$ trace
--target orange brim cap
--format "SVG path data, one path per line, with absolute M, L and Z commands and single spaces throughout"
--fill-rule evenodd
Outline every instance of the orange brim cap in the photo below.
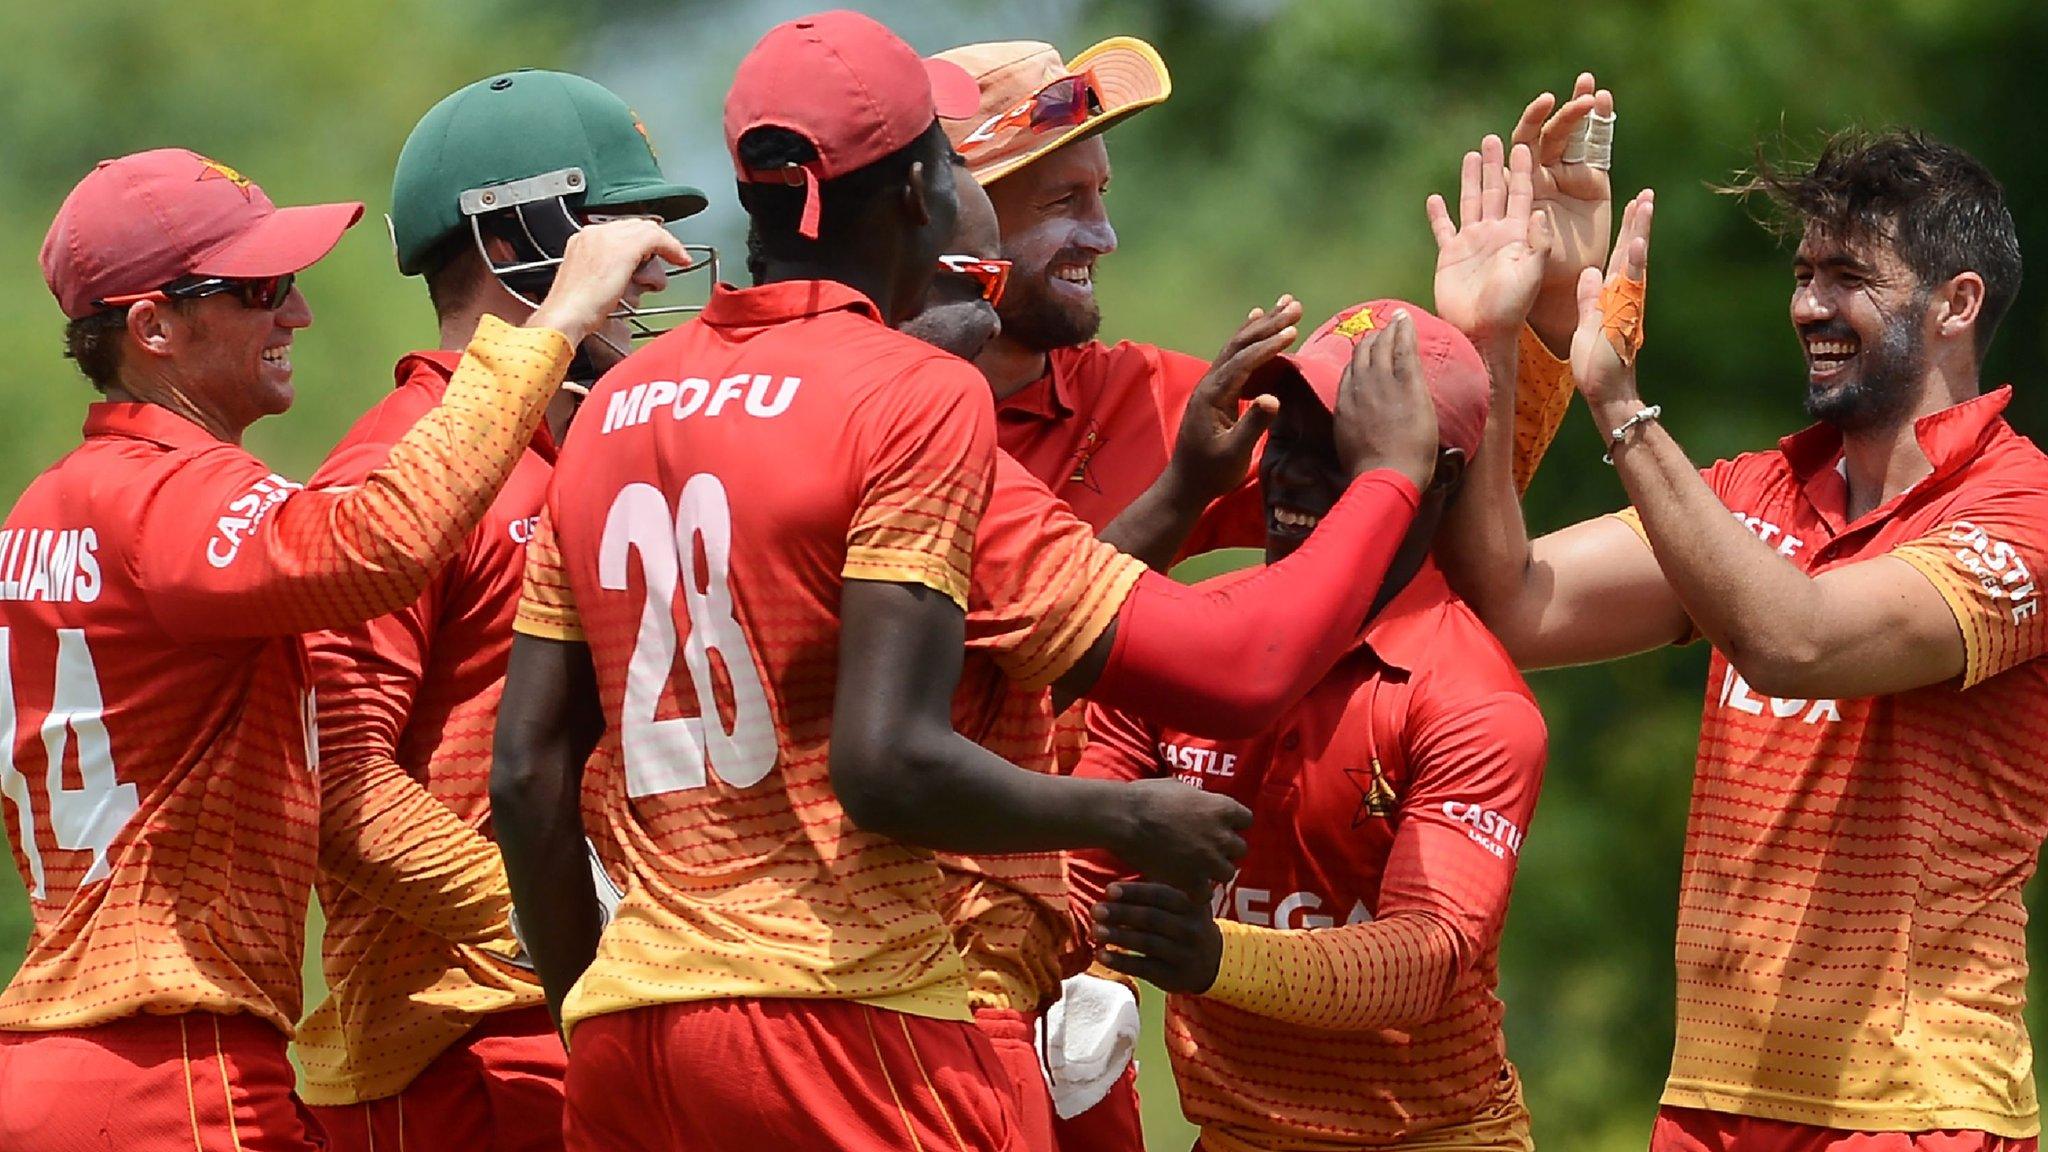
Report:
M 1161 55 L 1146 42 L 1132 37 L 1110 37 L 1082 52 L 1063 66 L 1067 76 L 1090 70 L 1094 76 L 1102 110 L 1081 122 L 1052 132 L 1013 131 L 976 141 L 977 132 L 988 127 L 1012 105 L 1035 95 L 1036 90 L 1008 93 L 1000 105 L 991 108 L 986 88 L 980 121 L 949 121 L 944 124 L 977 181 L 985 186 L 1070 142 L 1103 132 L 1129 116 L 1167 100 L 1172 91 L 1170 75 Z

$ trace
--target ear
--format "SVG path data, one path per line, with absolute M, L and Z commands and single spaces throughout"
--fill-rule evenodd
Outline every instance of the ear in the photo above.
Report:
M 1935 292 L 1932 314 L 1938 334 L 1946 338 L 1958 338 L 1971 334 L 1978 320 L 1984 301 L 1986 288 L 1982 276 L 1973 271 L 1964 271 L 1951 278 Z
M 923 229 L 931 223 L 932 217 L 931 197 L 933 193 L 930 169 L 923 160 L 911 162 L 906 174 L 902 201 L 909 224 L 914 229 Z
M 144 299 L 129 306 L 125 321 L 125 326 L 131 340 L 144 355 L 164 357 L 172 353 L 174 342 L 187 320 L 166 302 Z
M 1443 491 L 1447 497 L 1454 494 L 1461 485 L 1469 461 L 1465 452 L 1458 448 L 1443 447 L 1439 451 L 1434 471 L 1429 486 L 1430 491 Z
M 495 234 L 485 233 L 482 238 L 483 249 L 493 264 L 501 264 L 515 259 L 515 252 L 509 240 Z

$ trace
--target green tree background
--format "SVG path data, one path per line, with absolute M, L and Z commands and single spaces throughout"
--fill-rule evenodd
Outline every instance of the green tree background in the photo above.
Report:
M 1113 132 L 1114 214 L 1123 246 L 1098 272 L 1109 335 L 1208 353 L 1247 307 L 1291 290 L 1316 320 L 1350 301 L 1392 294 L 1426 302 L 1432 253 L 1420 206 L 1429 191 L 1453 191 L 1459 154 L 1488 130 L 1505 131 L 1525 99 L 1590 67 L 1618 94 L 1617 185 L 1657 187 L 1660 207 L 1645 387 L 1698 460 L 1765 445 L 1800 425 L 1800 358 L 1786 318 L 1787 254 L 1709 184 L 1748 162 L 1757 140 L 1809 146 L 1825 128 L 1907 122 L 1973 150 L 2005 181 L 2026 251 L 2048 238 L 2048 154 L 2037 144 L 2048 9 L 2034 0 L 1871 0 L 1850 6 L 1739 0 L 1553 6 L 1530 3 L 1045 0 L 943 5 L 859 2 L 929 51 L 969 39 L 1050 38 L 1070 53 L 1114 32 L 1151 38 L 1174 69 L 1173 99 Z M 738 253 L 740 234 L 718 136 L 718 100 L 740 53 L 769 24 L 804 8 L 787 0 L 712 5 L 481 0 L 360 0 L 352 5 L 189 0 L 170 9 L 127 2 L 40 6 L 13 0 L 0 8 L 10 93 L 0 108 L 0 341 L 13 350 L 0 494 L 9 503 L 33 475 L 73 444 L 90 390 L 59 356 L 61 317 L 37 278 L 36 249 L 62 194 L 96 159 L 166 143 L 193 147 L 243 169 L 281 202 L 356 197 L 373 217 L 303 281 L 319 322 L 299 339 L 297 409 L 251 434 L 251 447 L 290 475 L 308 475 L 351 418 L 386 386 L 395 356 L 433 336 L 423 291 L 395 275 L 379 224 L 396 150 L 419 113 L 462 82 L 518 64 L 579 69 L 612 85 L 645 114 L 672 175 L 701 184 L 720 206 L 684 230 Z M 1641 1147 L 1669 1052 L 1674 894 L 1706 653 L 1696 648 L 1534 678 L 1553 742 L 1547 791 L 1526 849 L 1502 962 L 1511 1051 L 1523 1070 L 1541 1144 L 1596 1149 Z M 1530 496 L 1532 524 L 1548 528 L 1611 509 L 1622 497 L 1576 412 Z M 1993 354 L 1986 379 L 2019 382 L 2012 420 L 2038 434 L 2048 410 L 2022 374 L 2048 353 L 2048 309 L 2039 290 L 2022 294 Z M 1152 1147 L 1187 1147 L 1162 1058 L 1152 1046 L 1145 1076 Z M 19 879 L 0 879 L 0 975 L 17 965 L 28 925 Z

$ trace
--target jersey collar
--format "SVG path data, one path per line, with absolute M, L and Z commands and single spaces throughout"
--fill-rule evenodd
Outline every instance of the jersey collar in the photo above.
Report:
M 883 317 L 874 302 L 861 292 L 843 283 L 826 280 L 792 280 L 746 288 L 720 284 L 714 287 L 711 297 L 699 316 L 703 323 L 717 328 L 760 328 L 835 311 L 849 311 L 880 323 Z
M 2002 415 L 2011 400 L 2011 385 L 2003 385 L 1992 391 L 1921 417 L 1915 423 L 1915 438 L 1931 465 L 1930 475 L 1857 522 L 1861 525 L 1882 519 L 1915 492 L 1929 491 L 1978 457 L 1991 436 L 2003 425 Z M 1781 453 L 1814 507 L 1840 532 L 1849 526 L 1839 522 L 1847 497 L 1846 482 L 1837 470 L 1843 447 L 1843 435 L 1832 426 L 1821 422 L 1779 440 Z
M 1071 380 L 1076 370 L 1075 358 L 1076 348 L 1059 348 L 1047 353 L 1047 372 L 1000 401 L 997 414 L 1002 417 L 1035 419 L 1054 423 L 1071 417 L 1075 411 L 1071 399 Z
M 1433 651 L 1439 641 L 1438 610 L 1453 599 L 1453 594 L 1439 568 L 1430 559 L 1426 559 L 1413 578 L 1363 629 L 1355 648 L 1366 649 L 1383 665 L 1411 674 L 1433 657 L 1439 659 L 1460 659 L 1462 654 Z
M 101 401 L 88 406 L 82 432 L 86 439 L 121 437 L 151 442 L 172 450 L 217 446 L 224 443 L 190 420 L 162 406 L 145 402 Z

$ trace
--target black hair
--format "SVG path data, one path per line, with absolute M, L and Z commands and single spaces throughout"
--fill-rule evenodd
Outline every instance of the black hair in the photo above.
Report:
M 1915 129 L 1894 128 L 1872 133 L 1853 128 L 1828 136 L 1811 164 L 1776 165 L 1758 148 L 1755 167 L 1721 190 L 1745 197 L 1764 196 L 1775 213 L 1764 222 L 1781 234 L 1812 229 L 1839 243 L 1875 241 L 1888 245 L 1913 272 L 1925 289 L 1967 270 L 1982 276 L 1986 290 L 1975 329 L 1976 351 L 1981 358 L 2020 287 L 2023 266 L 2015 226 L 1998 180 L 1977 160 L 1961 149 L 1932 140 Z
M 103 394 L 117 380 L 121 349 L 125 336 L 127 309 L 117 308 L 103 310 L 69 321 L 64 330 L 64 356 L 74 361 L 83 375 Z
M 912 163 L 923 161 L 930 172 L 950 153 L 950 145 L 936 118 L 925 132 L 910 143 L 856 170 L 820 183 L 819 240 L 806 240 L 798 232 L 805 201 L 805 188 L 800 184 L 738 182 L 738 200 L 749 216 L 748 267 L 757 279 L 766 259 L 807 257 L 822 247 L 838 246 L 858 231 L 875 202 L 901 188 Z M 770 170 L 815 160 L 818 153 L 807 139 L 788 129 L 766 126 L 750 129 L 739 140 L 737 152 L 740 165 L 750 169 Z

